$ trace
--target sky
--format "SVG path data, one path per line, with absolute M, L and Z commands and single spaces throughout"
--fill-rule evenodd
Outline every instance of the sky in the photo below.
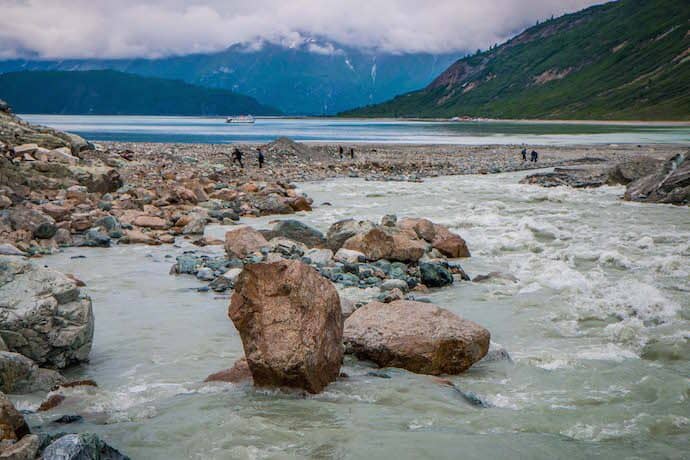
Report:
M 474 51 L 499 43 L 539 20 L 578 10 L 603 1 L 597 0 L 270 0 L 0 0 L 0 59 L 31 57 L 37 59 L 159 57 L 218 51 L 236 43 L 255 43 L 261 41 L 289 44 L 299 42 L 310 36 L 317 36 L 354 47 L 371 48 L 392 52 L 429 52 Z M 329 52 L 328 47 L 314 47 L 314 52 Z

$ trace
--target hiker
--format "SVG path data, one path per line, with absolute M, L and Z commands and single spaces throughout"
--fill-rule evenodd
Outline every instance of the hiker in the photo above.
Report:
M 259 168 L 261 169 L 263 166 L 265 158 L 263 153 L 259 147 L 258 150 L 258 158 Z
M 235 147 L 232 153 L 232 163 L 239 163 L 240 167 L 243 168 L 242 157 L 242 152 L 236 147 Z
M 521 153 L 522 155 L 522 157 L 523 161 L 527 161 L 527 152 L 526 148 L 523 148 Z
M 354 159 L 354 148 L 351 147 L 350 150 L 350 158 L 353 159 Z
M 338 149 L 340 159 L 342 159 L 343 158 L 344 150 L 342 146 L 339 146 Z
M 538 158 L 538 154 L 534 149 L 531 153 L 531 161 L 533 162 L 537 162 Z

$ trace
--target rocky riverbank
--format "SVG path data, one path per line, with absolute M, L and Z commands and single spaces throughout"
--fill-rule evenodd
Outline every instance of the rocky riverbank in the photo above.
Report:
M 207 223 L 232 223 L 244 215 L 288 214 L 312 209 L 310 200 L 295 191 L 295 186 L 269 175 L 258 181 L 249 180 L 226 166 L 227 161 L 217 164 L 199 164 L 198 160 L 188 155 L 167 151 L 151 156 L 139 156 L 128 150 L 104 148 L 89 143 L 78 137 L 29 124 L 15 117 L 4 104 L 0 109 L 0 254 L 41 255 L 66 246 L 106 247 L 116 243 L 140 243 L 153 245 L 173 242 L 178 235 L 201 236 Z

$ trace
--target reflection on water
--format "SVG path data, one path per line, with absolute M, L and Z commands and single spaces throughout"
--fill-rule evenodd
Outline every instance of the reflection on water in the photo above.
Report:
M 267 142 L 283 135 L 300 141 L 437 144 L 509 144 L 552 145 L 630 143 L 686 143 L 690 141 L 690 126 L 672 126 L 633 124 L 549 123 L 509 122 L 436 122 L 318 118 L 300 119 L 278 118 L 258 118 L 255 124 L 226 124 L 223 118 L 133 116 L 23 115 L 29 121 L 76 133 L 96 141 L 162 142 L 187 143 Z
M 323 229 L 341 217 L 377 218 L 386 213 L 424 216 L 451 226 L 466 238 L 474 256 L 462 263 L 471 276 L 496 270 L 512 273 L 519 282 L 459 283 L 428 295 L 433 301 L 491 329 L 493 340 L 505 346 L 516 362 L 483 363 L 452 379 L 457 386 L 485 398 L 493 407 L 485 410 L 467 404 L 455 391 L 426 377 L 391 368 L 389 380 L 367 375 L 368 365 L 348 358 L 343 369 L 348 375 L 319 395 L 307 396 L 255 390 L 248 386 L 200 385 L 207 374 L 227 367 L 242 354 L 241 341 L 226 315 L 228 299 L 193 290 L 199 285 L 194 279 L 167 275 L 174 256 L 185 248 L 124 246 L 110 249 L 73 249 L 40 261 L 83 278 L 95 302 L 96 338 L 90 364 L 72 371 L 72 377 L 93 377 L 102 386 L 71 397 L 57 413 L 87 413 L 86 422 L 74 429 L 96 431 L 134 458 L 482 458 L 681 458 L 687 454 L 689 430 L 690 360 L 690 221 L 687 208 L 621 202 L 622 187 L 606 187 L 594 190 L 549 189 L 517 184 L 521 174 L 438 178 L 422 183 L 379 183 L 348 179 L 302 185 L 317 203 L 331 202 L 300 218 Z M 30 417 L 34 425 L 53 418 L 54 414 Z M 20 401 L 21 407 L 33 407 L 37 401 L 28 396 Z M 209 228 L 210 235 L 223 235 L 224 227 Z M 272 219 L 249 220 L 260 227 Z M 87 259 L 69 259 L 75 254 L 85 254 Z

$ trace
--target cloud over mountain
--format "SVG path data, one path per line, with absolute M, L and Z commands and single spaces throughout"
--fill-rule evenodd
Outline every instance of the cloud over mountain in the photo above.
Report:
M 44 59 L 84 58 L 157 57 L 221 50 L 234 43 L 263 40 L 288 44 L 303 41 L 305 37 L 316 35 L 353 46 L 396 52 L 441 52 L 486 48 L 540 19 L 573 11 L 601 2 L 596 0 L 435 0 L 424 2 L 409 0 L 251 0 L 141 0 L 0 0 L 0 58 L 29 57 Z M 314 52 L 328 52 L 320 48 Z

